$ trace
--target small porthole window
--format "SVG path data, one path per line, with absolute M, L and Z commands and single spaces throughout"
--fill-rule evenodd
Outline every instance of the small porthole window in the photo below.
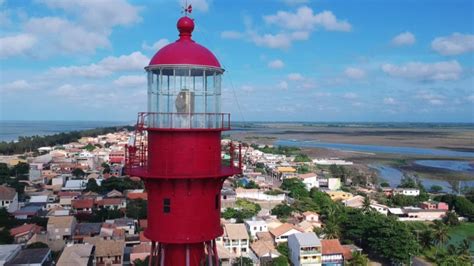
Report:
M 171 202 L 169 198 L 164 198 L 163 201 L 163 212 L 166 213 L 170 213 L 171 205 L 170 207 L 171 203 Z

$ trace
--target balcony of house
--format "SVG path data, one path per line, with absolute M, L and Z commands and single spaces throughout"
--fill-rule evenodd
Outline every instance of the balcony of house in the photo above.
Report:
M 321 248 L 319 247 L 302 247 L 300 250 L 300 254 L 303 255 L 312 255 L 321 254 Z
M 300 262 L 302 265 L 307 264 L 320 264 L 322 261 L 322 259 L 320 255 L 319 256 L 315 255 L 309 255 L 303 256 L 304 255 L 300 256 Z

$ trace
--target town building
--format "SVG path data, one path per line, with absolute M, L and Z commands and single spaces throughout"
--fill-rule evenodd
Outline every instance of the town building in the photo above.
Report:
M 231 253 L 233 257 L 239 257 L 247 254 L 249 247 L 249 238 L 247 230 L 245 224 L 224 224 L 223 228 L 225 233 L 215 241 L 221 244 Z
M 256 237 L 256 233 L 261 232 L 268 232 L 268 228 L 266 222 L 262 220 L 252 219 L 250 220 L 248 220 L 244 221 L 244 222 L 251 237 Z
M 326 240 L 321 240 L 322 250 L 322 265 L 325 266 L 340 266 L 344 265 L 344 257 L 345 249 L 340 243 L 338 239 L 324 239 Z
M 51 240 L 68 240 L 72 239 L 72 236 L 77 224 L 75 216 L 59 216 L 57 217 L 51 217 L 48 219 L 47 228 L 48 238 Z
M 279 226 L 271 230 L 270 231 L 271 234 L 273 238 L 273 241 L 277 244 L 287 242 L 288 238 L 290 235 L 304 232 L 301 229 L 291 224 L 287 223 L 284 223 Z
M 84 244 L 75 244 L 66 246 L 60 256 L 56 264 L 58 266 L 93 266 L 94 253 L 95 247 L 90 244 L 86 243 Z
M 53 265 L 53 261 L 51 251 L 49 248 L 37 248 L 33 249 L 24 249 L 18 252 L 9 262 L 4 265 L 9 266 L 22 266 L 26 265 L 31 266 L 38 266 Z
M 297 266 L 302 265 L 309 265 L 320 266 L 322 262 L 322 249 L 321 242 L 314 232 L 307 232 L 305 233 L 299 233 L 293 234 L 288 237 L 288 241 L 289 257 L 293 265 Z
M 19 209 L 18 194 L 15 189 L 10 187 L 4 186 L 0 186 L 0 207 L 2 207 L 6 209 L 9 213 L 13 213 Z

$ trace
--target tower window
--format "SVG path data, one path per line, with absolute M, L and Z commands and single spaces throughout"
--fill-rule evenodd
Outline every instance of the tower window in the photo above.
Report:
M 219 209 L 219 194 L 216 194 L 215 199 L 215 209 Z
M 164 198 L 163 201 L 163 212 L 166 213 L 170 213 L 170 212 L 171 206 L 170 208 L 171 202 L 169 198 Z

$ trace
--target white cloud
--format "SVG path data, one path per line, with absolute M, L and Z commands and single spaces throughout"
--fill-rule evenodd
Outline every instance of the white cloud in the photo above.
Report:
M 289 5 L 297 5 L 309 3 L 309 0 L 284 0 L 282 1 Z
M 126 76 L 121 76 L 117 79 L 113 81 L 115 85 L 122 87 L 140 87 L 145 86 L 147 82 L 146 77 L 145 75 L 124 75 Z
M 81 66 L 76 66 L 60 67 L 51 69 L 52 73 L 59 76 L 75 76 L 95 78 L 107 76 L 117 71 L 134 71 L 141 70 L 148 65 L 149 59 L 144 55 L 140 52 L 134 52 L 129 55 L 123 55 L 118 57 L 114 57 L 110 56 L 103 59 L 96 64 L 93 64 Z
M 23 80 L 17 80 L 12 82 L 4 84 L 0 86 L 0 91 L 7 92 L 23 90 L 27 90 L 32 88 L 32 87 L 27 81 Z
M 157 51 L 159 50 L 170 43 L 169 39 L 163 38 L 157 41 L 152 45 L 151 46 L 149 45 L 145 42 L 143 42 L 142 47 L 142 49 L 147 50 L 153 51 Z
M 457 61 L 453 60 L 454 61 L 444 61 L 432 63 L 410 62 L 404 65 L 399 66 L 391 64 L 383 64 L 382 69 L 385 73 L 393 77 L 397 77 L 401 78 L 419 80 L 431 81 L 444 80 L 455 80 L 459 79 L 462 72 L 462 67 Z
M 186 4 L 186 2 L 189 6 L 191 4 L 193 9 L 193 13 L 196 10 L 203 12 L 207 12 L 209 10 L 210 2 L 212 1 L 208 0 L 178 0 L 179 4 L 184 7 Z
M 468 96 L 467 99 L 469 101 L 474 103 L 474 94 L 472 94 Z
M 39 0 L 50 8 L 57 9 L 61 9 L 66 12 L 77 16 L 82 24 L 86 25 L 88 29 L 107 30 L 114 26 L 123 25 L 130 25 L 135 23 L 141 21 L 141 17 L 139 15 L 140 8 L 132 5 L 124 0 L 85 0 L 75 1 L 53 0 Z
M 303 75 L 302 75 L 299 73 L 289 73 L 291 74 L 287 74 L 289 75 L 287 76 L 289 80 L 294 81 L 300 81 L 304 79 Z
M 387 97 L 383 99 L 383 103 L 389 105 L 394 105 L 398 102 L 393 98 L 391 97 Z
M 284 11 L 280 11 L 273 15 L 264 16 L 263 19 L 267 24 L 274 24 L 281 28 L 277 33 L 261 33 L 253 28 L 251 19 L 248 17 L 244 17 L 244 23 L 246 27 L 246 32 L 228 31 L 221 32 L 221 37 L 227 39 L 243 39 L 254 43 L 258 46 L 279 49 L 288 49 L 294 41 L 303 41 L 309 39 L 311 31 L 320 28 L 330 31 L 351 31 L 351 25 L 345 21 L 339 21 L 331 11 L 324 11 L 317 14 L 313 14 L 313 10 L 306 6 L 302 6 L 294 13 Z
M 452 35 L 443 37 L 439 37 L 434 39 L 431 44 L 432 49 L 442 55 L 457 55 L 465 53 L 474 51 L 474 34 L 469 34 L 453 33 Z
M 345 99 L 353 100 L 354 99 L 358 98 L 358 95 L 356 93 L 348 92 L 349 93 L 345 93 L 342 97 Z
M 24 24 L 25 31 L 36 36 L 40 40 L 43 45 L 36 50 L 43 53 L 46 49 L 51 53 L 76 53 L 84 52 L 85 53 L 94 53 L 97 48 L 102 48 L 109 47 L 110 43 L 108 39 L 108 34 L 100 32 L 91 31 L 79 25 L 58 17 L 44 17 L 40 18 L 32 18 Z
M 278 59 L 271 61 L 268 63 L 268 67 L 274 69 L 278 69 L 283 68 L 285 64 L 284 63 L 282 60 Z
M 248 93 L 252 92 L 254 91 L 254 87 L 249 85 L 243 85 L 241 88 L 242 91 Z
M 286 81 L 282 81 L 278 83 L 277 88 L 284 90 L 287 90 L 288 88 L 288 83 Z
M 392 44 L 398 46 L 413 45 L 416 41 L 415 35 L 410 32 L 406 31 L 406 32 L 401 33 L 393 38 L 392 40 Z
M 364 70 L 357 68 L 351 67 L 349 67 L 345 69 L 344 73 L 348 78 L 355 79 L 360 79 L 364 78 L 366 74 Z
M 221 38 L 226 39 L 239 39 L 245 36 L 244 35 L 244 34 L 240 32 L 236 31 L 225 31 L 221 32 Z
M 17 35 L 4 37 L 0 38 L 0 58 L 4 58 L 19 55 L 23 55 L 27 52 L 34 46 L 36 42 L 36 38 L 32 35 L 28 34 L 19 34 Z
M 351 31 L 351 25 L 346 21 L 342 21 L 338 20 L 334 14 L 330 11 L 323 11 L 319 13 L 314 14 L 312 9 L 306 6 L 304 6 L 297 9 L 295 13 L 284 11 L 279 11 L 274 15 L 268 15 L 264 17 L 265 22 L 269 24 L 274 24 L 286 29 L 293 30 L 312 30 L 320 27 L 326 30 L 331 31 Z
M 444 103 L 445 97 L 439 94 L 426 90 L 422 90 L 417 93 L 416 98 L 421 99 L 425 101 L 431 105 L 443 105 Z
M 250 36 L 251 40 L 258 46 L 261 46 L 271 48 L 286 49 L 290 47 L 294 39 L 292 35 L 284 33 L 259 35 L 255 33 L 251 33 Z

